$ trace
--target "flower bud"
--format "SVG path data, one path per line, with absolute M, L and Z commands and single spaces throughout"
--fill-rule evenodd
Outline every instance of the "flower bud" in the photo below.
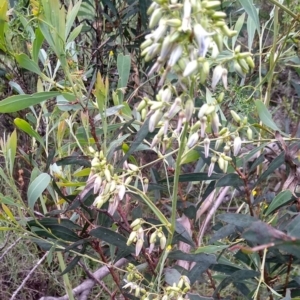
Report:
M 173 67 L 177 62 L 181 56 L 183 51 L 183 49 L 181 45 L 179 44 L 175 46 L 174 45 L 174 49 L 173 47 L 168 63 L 168 66 Z
M 244 73 L 248 73 L 249 71 L 249 67 L 245 59 L 243 58 L 239 59 L 238 58 L 238 62 L 242 69 Z
M 152 13 L 152 14 L 149 21 L 149 27 L 150 29 L 155 27 L 158 24 L 162 17 L 163 13 L 163 12 L 162 8 L 156 8 Z
M 246 59 L 246 61 L 248 65 L 251 69 L 254 69 L 255 68 L 255 64 L 254 61 L 251 56 L 247 56 Z
M 152 45 L 153 44 L 153 40 L 149 38 L 147 39 L 142 43 L 140 47 L 141 49 L 142 50 L 143 50 L 148 47 Z
M 198 68 L 198 64 L 197 60 L 192 60 L 194 61 L 190 61 L 187 65 L 183 73 L 183 77 L 186 77 L 191 75 L 196 72 Z
M 110 182 L 111 180 L 111 174 L 109 170 L 108 169 L 107 167 L 104 171 L 105 179 L 106 177 L 107 182 Z
M 167 89 L 164 89 L 161 96 L 162 100 L 162 101 L 166 102 L 170 102 L 170 101 L 172 97 L 172 93 L 170 88 L 165 88 Z
M 238 123 L 242 122 L 241 121 L 241 119 L 239 115 L 233 110 L 230 111 L 230 112 L 234 120 Z
M 251 128 L 249 127 L 248 126 L 247 132 L 247 136 L 248 140 L 252 141 L 253 137 L 253 132 Z
M 180 19 L 174 18 L 172 19 L 170 19 L 166 20 L 166 25 L 173 27 L 180 27 L 182 23 Z
M 94 183 L 94 194 L 97 194 L 99 191 L 102 183 L 102 179 L 101 176 L 98 175 L 95 180 Z
M 138 225 L 144 224 L 143 223 L 144 220 L 142 218 L 138 218 L 136 219 L 131 223 L 130 227 L 132 228 Z
M 203 83 L 205 82 L 209 74 L 210 69 L 210 65 L 208 61 L 206 59 L 202 64 L 201 68 L 200 69 L 200 82 Z
M 159 59 L 160 59 L 163 63 L 167 57 L 168 56 L 171 49 L 173 45 L 173 41 L 172 43 L 171 38 L 169 35 L 165 37 L 163 42 L 162 45 Z
M 163 235 L 160 239 L 160 248 L 163 250 L 165 248 L 167 240 L 166 239 L 165 235 L 163 233 Z
M 151 116 L 149 122 L 149 132 L 153 132 L 154 131 L 156 126 L 161 119 L 163 115 L 163 114 L 160 110 L 156 110 Z
M 139 112 L 147 106 L 147 102 L 143 99 L 139 104 L 136 110 Z
M 118 188 L 118 194 L 119 200 L 123 200 L 124 197 L 126 192 L 126 187 L 124 185 L 120 185 Z
M 212 118 L 211 122 L 212 130 L 214 133 L 214 134 L 218 134 L 219 132 L 219 126 L 221 125 L 220 122 L 218 113 L 215 110 L 212 114 Z
M 130 246 L 137 236 L 137 232 L 136 231 L 132 231 L 130 234 L 126 243 L 127 246 Z
M 221 65 L 217 65 L 219 66 L 216 66 L 213 72 L 212 83 L 211 85 L 213 90 L 215 90 L 215 88 L 218 83 L 222 77 L 224 70 L 224 69 Z
M 234 139 L 233 147 L 234 151 L 233 149 L 233 155 L 236 156 L 239 154 L 241 147 L 242 142 L 240 137 L 238 136 L 237 135 Z
M 210 165 L 208 171 L 208 177 L 210 177 L 214 169 L 215 164 L 217 161 L 218 160 L 216 156 L 214 156 L 216 155 L 212 156 Z
M 152 2 L 147 11 L 148 16 L 149 15 L 153 13 L 154 11 L 155 10 L 159 8 L 159 6 L 156 2 Z
M 205 157 L 206 159 L 209 155 L 209 150 L 210 140 L 209 138 L 205 138 L 203 142 L 204 144 L 204 149 Z
M 214 0 L 211 0 L 207 1 L 202 1 L 202 6 L 207 9 L 210 9 L 221 5 L 221 2 L 217 0 L 213 1 Z
M 185 116 L 188 122 L 189 120 L 190 122 L 191 117 L 192 117 L 194 110 L 194 101 L 192 99 L 188 99 L 185 104 Z
M 142 239 L 138 239 L 136 245 L 135 249 L 136 251 L 135 255 L 138 256 L 143 246 L 144 241 Z
M 199 139 L 199 135 L 198 132 L 196 132 L 192 134 L 189 138 L 187 143 L 187 147 L 190 149 L 191 148 L 197 143 Z
M 207 110 L 209 106 L 207 103 L 204 103 L 201 107 L 198 113 L 198 118 L 200 119 L 205 115 Z
M 218 163 L 220 170 L 221 168 L 222 172 L 225 166 L 225 162 L 222 156 L 221 155 L 218 159 Z

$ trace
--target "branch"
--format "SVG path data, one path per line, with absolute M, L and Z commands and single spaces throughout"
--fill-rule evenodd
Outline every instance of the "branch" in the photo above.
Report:
M 77 296 L 79 300 L 86 300 L 88 299 L 88 295 L 89 293 L 96 283 L 96 281 L 91 279 L 87 279 L 82 283 L 78 286 L 72 290 L 74 296 Z M 94 276 L 96 280 L 100 280 L 110 274 L 109 268 L 106 266 L 104 266 L 99 269 L 93 273 L 93 278 Z M 39 299 L 41 300 L 69 300 L 68 295 L 65 295 L 61 297 L 56 297 L 46 296 Z M 127 263 L 127 259 L 123 258 L 119 260 L 114 264 L 110 267 L 115 267 L 119 268 L 126 264 Z

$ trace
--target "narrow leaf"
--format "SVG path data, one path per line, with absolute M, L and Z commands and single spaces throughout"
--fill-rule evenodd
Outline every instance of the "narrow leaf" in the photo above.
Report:
M 37 93 L 30 95 L 18 95 L 9 97 L 1 101 L 0 102 L 0 113 L 7 113 L 16 112 L 34 105 L 38 104 L 44 101 L 57 96 L 61 93 L 58 92 L 40 92 L 42 93 Z
M 16 60 L 21 67 L 26 69 L 36 74 L 41 75 L 42 75 L 42 73 L 37 63 L 30 59 L 26 54 L 22 53 L 23 54 L 18 54 L 15 56 Z
M 280 131 L 281 132 L 273 120 L 271 115 L 269 111 L 261 100 L 256 100 L 255 103 L 260 119 L 261 120 L 263 124 L 276 131 Z
M 14 121 L 14 123 L 18 128 L 26 133 L 30 136 L 34 138 L 44 147 L 44 142 L 41 136 L 33 129 L 32 128 L 28 122 L 22 119 L 18 118 L 17 117 Z
M 27 196 L 28 194 L 28 204 L 31 209 L 33 209 L 34 206 L 36 201 L 42 194 L 49 184 L 51 180 L 51 178 L 49 174 L 45 173 L 41 173 L 40 175 L 31 182 L 29 186 Z
M 278 194 L 276 196 L 271 203 L 268 208 L 265 214 L 267 216 L 273 212 L 280 207 L 288 203 L 292 200 L 293 200 L 293 196 L 290 190 L 285 190 L 283 191 L 282 191 Z

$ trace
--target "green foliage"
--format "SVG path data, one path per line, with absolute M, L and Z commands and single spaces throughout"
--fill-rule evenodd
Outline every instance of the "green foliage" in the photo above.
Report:
M 125 299 L 244 299 L 292 299 L 300 295 L 298 270 L 300 247 L 298 204 L 300 158 L 299 123 L 292 113 L 300 114 L 292 100 L 300 95 L 297 81 L 291 78 L 297 74 L 299 59 L 292 50 L 291 39 L 297 40 L 298 17 L 290 10 L 291 3 L 270 1 L 268 18 L 262 19 L 255 2 L 243 0 L 233 3 L 207 0 L 159 1 L 61 1 L 31 0 L 27 9 L 18 4 L 9 12 L 8 1 L 0 3 L 0 68 L 5 70 L 3 80 L 9 83 L 0 102 L 0 112 L 11 119 L 16 129 L 0 136 L 1 158 L 0 224 L 1 240 L 10 232 L 25 239 L 34 249 L 34 255 L 43 270 L 49 265 L 57 266 L 55 277 L 61 294 L 61 277 L 69 300 L 79 296 L 74 288 L 93 272 L 96 279 L 85 291 L 95 300 L 92 288 L 98 284 L 106 300 L 122 294 Z M 280 16 L 282 10 L 291 25 L 282 27 Z M 9 294 L 20 293 L 15 284 Z M 275 89 L 286 88 L 284 97 Z M 12 252 L 15 262 L 22 259 Z M 274 106 L 275 97 L 282 102 Z M 45 295 L 54 293 L 52 286 Z

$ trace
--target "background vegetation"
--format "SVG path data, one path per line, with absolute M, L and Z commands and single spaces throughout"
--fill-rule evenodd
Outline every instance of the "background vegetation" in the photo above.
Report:
M 270 1 L 158 0 L 123 1 L 113 0 L 86 1 L 34 0 L 17 2 L 0 0 L 0 150 L 0 279 L 1 299 L 242 299 L 300 299 L 299 264 L 300 260 L 299 207 L 300 188 L 299 63 L 299 5 L 297 1 Z

